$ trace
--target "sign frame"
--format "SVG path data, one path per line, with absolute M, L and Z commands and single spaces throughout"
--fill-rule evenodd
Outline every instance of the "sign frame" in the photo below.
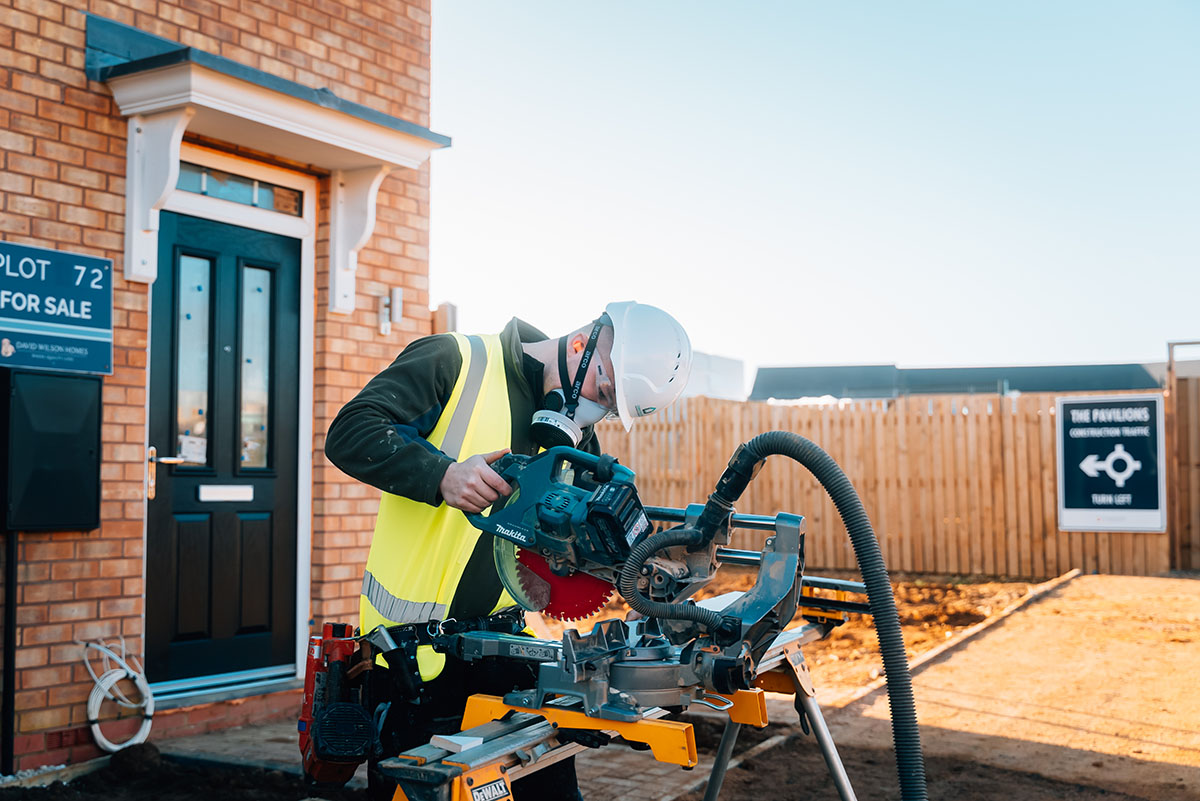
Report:
M 0 242 L 0 309 L 0 367 L 82 375 L 112 375 L 114 371 L 115 276 L 112 259 L 5 240 Z
M 1057 491 L 1058 510 L 1057 529 L 1063 532 L 1106 532 L 1163 533 L 1167 532 L 1168 516 L 1167 511 L 1165 406 L 1163 392 L 1083 396 L 1058 396 L 1055 400 L 1056 427 Z M 1154 407 L 1153 419 L 1157 427 L 1156 458 L 1158 485 L 1158 507 L 1154 509 L 1107 509 L 1066 507 L 1065 472 L 1065 441 L 1068 429 L 1064 412 L 1065 406 L 1092 403 L 1110 404 L 1123 401 L 1152 402 Z

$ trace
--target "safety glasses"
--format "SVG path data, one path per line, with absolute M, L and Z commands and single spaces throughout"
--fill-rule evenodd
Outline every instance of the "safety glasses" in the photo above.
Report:
M 612 419 L 618 416 L 615 385 L 605 368 L 603 358 L 596 358 L 597 374 L 596 384 L 598 401 L 608 412 L 605 419 Z

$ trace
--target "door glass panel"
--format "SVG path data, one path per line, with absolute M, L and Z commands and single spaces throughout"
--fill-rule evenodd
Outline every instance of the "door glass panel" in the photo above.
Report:
M 207 425 L 209 406 L 210 319 L 212 262 L 208 259 L 185 255 L 180 257 L 178 290 L 176 373 L 177 421 L 177 454 L 185 458 L 184 464 L 204 466 L 208 464 Z
M 242 440 L 241 463 L 242 468 L 264 468 L 269 466 L 269 414 L 271 347 L 270 333 L 272 329 L 271 272 L 261 268 L 247 267 L 243 269 L 241 315 L 241 382 L 240 415 Z

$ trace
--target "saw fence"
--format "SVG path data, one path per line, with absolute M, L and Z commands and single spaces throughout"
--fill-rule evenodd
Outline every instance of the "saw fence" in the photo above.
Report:
M 643 421 L 628 434 L 610 421 L 596 427 L 604 449 L 635 470 L 643 496 L 649 504 L 678 505 L 706 495 L 736 445 L 765 430 L 792 431 L 819 443 L 842 466 L 860 494 L 874 524 L 886 560 L 892 571 L 1044 578 L 1075 568 L 1103 573 L 1153 575 L 1174 567 L 1171 548 L 1200 556 L 1200 522 L 1188 525 L 1191 516 L 1200 516 L 1200 465 L 1200 437 L 1190 428 L 1185 432 L 1183 457 L 1178 446 L 1168 450 L 1168 487 L 1178 487 L 1176 508 L 1185 525 L 1175 527 L 1184 549 L 1166 533 L 1060 532 L 1057 528 L 1055 399 L 1064 393 L 1032 393 L 1014 397 L 995 395 L 936 395 L 818 406 L 796 406 L 690 397 Z M 854 557 L 835 509 L 810 475 L 785 460 L 770 460 L 740 502 L 738 512 L 769 515 L 787 509 L 807 516 L 807 562 L 815 569 L 854 569 Z M 1190 399 L 1200 394 L 1200 380 L 1191 379 Z M 1181 518 L 1169 509 L 1173 522 Z

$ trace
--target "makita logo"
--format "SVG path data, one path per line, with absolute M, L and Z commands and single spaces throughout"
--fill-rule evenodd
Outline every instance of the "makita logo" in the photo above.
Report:
M 503 778 L 470 790 L 472 794 L 472 801 L 497 801 L 500 799 L 510 798 L 510 794 L 509 789 Z
M 497 533 L 509 539 L 528 544 L 532 544 L 535 540 L 529 533 L 523 530 L 510 528 L 500 524 L 496 524 L 495 527 Z

